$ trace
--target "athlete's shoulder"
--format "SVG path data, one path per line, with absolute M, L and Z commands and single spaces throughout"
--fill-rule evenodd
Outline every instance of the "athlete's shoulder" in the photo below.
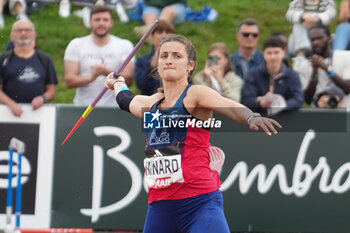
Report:
M 149 97 L 149 102 L 148 106 L 151 107 L 158 101 L 164 97 L 164 93 L 158 92 L 150 96 Z
M 189 87 L 188 91 L 188 95 L 200 96 L 212 91 L 212 89 L 206 86 L 198 84 L 199 85 L 195 84 L 193 84 Z

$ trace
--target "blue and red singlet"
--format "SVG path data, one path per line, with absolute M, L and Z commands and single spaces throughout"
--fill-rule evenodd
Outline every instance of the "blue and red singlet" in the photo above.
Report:
M 146 156 L 144 163 L 146 179 L 149 187 L 149 203 L 162 200 L 175 200 L 188 198 L 215 191 L 219 189 L 221 184 L 218 171 L 210 169 L 209 141 L 210 139 L 210 130 L 197 127 L 195 123 L 198 119 L 194 118 L 185 108 L 183 102 L 188 90 L 191 85 L 189 84 L 179 98 L 174 106 L 165 110 L 158 109 L 159 104 L 164 100 L 164 98 L 155 103 L 149 112 L 157 119 L 152 119 L 158 123 L 157 127 L 146 130 L 147 145 L 145 150 Z

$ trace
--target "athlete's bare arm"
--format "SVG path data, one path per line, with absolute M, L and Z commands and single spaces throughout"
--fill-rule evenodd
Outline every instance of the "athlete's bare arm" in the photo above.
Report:
M 218 93 L 212 89 L 208 87 L 199 85 L 193 85 L 189 90 L 187 95 L 184 101 L 185 106 L 191 111 L 190 109 L 205 109 L 216 112 L 220 113 L 240 123 L 249 124 L 250 129 L 254 130 L 258 130 L 260 128 L 265 131 L 269 136 L 272 133 L 277 134 L 275 127 L 281 128 L 282 126 L 277 122 L 275 120 L 263 117 L 256 117 L 250 118 L 249 122 L 247 122 L 247 117 L 254 113 L 249 109 L 241 104 L 226 98 L 222 96 Z M 199 112 L 194 112 L 195 116 L 203 120 L 203 111 Z

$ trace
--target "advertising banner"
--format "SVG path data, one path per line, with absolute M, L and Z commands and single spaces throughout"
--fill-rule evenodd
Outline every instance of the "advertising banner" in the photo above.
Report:
M 338 122 L 330 114 L 327 121 L 322 122 L 317 120 L 317 114 L 323 114 L 314 112 L 314 118 L 317 124 L 340 124 L 348 130 L 333 131 L 315 130 L 311 127 L 306 131 L 290 132 L 281 129 L 279 134 L 270 137 L 262 133 L 216 133 L 212 135 L 212 143 L 225 151 L 226 159 L 221 174 L 222 188 L 225 204 L 225 212 L 231 231 L 274 232 L 327 232 L 332 233 L 349 231 L 350 225 L 347 220 L 350 216 L 348 209 L 350 202 L 350 161 L 348 156 L 350 148 L 349 141 L 350 137 L 348 123 Z M 289 124 L 287 118 L 283 125 Z M 304 113 L 300 112 L 300 120 Z M 302 120 L 299 125 L 303 125 Z
M 52 210 L 53 212 L 52 227 L 72 227 L 102 229 L 142 229 L 147 206 L 147 196 L 143 186 L 143 171 L 142 167 L 144 155 L 143 149 L 145 144 L 145 138 L 141 130 L 141 120 L 127 113 L 115 108 L 96 108 L 65 144 L 61 146 L 62 142 L 81 115 L 85 108 L 73 107 L 58 107 L 57 112 L 55 169 Z
M 25 228 L 48 228 L 50 225 L 51 196 L 53 167 L 55 126 L 55 106 L 47 105 L 33 112 L 31 105 L 22 104 L 23 112 L 21 117 L 14 117 L 8 107 L 0 104 L 0 229 L 3 229 L 5 224 L 5 213 L 7 194 L 9 166 L 8 167 L 9 153 L 8 149 L 10 140 L 14 137 L 24 142 L 26 146 L 22 159 L 22 176 L 21 180 L 22 188 L 22 207 L 21 226 Z M 18 158 L 15 152 L 14 160 L 12 185 L 14 189 L 13 198 L 13 210 L 15 210 L 15 196 L 17 185 Z M 15 225 L 15 216 L 13 215 L 11 222 Z
M 226 153 L 226 159 L 221 171 L 222 189 L 225 205 L 225 212 L 231 231 L 286 232 L 321 232 L 328 233 L 347 232 L 350 226 L 347 220 L 350 216 L 348 209 L 350 202 L 350 164 L 348 155 L 350 147 L 349 117 L 342 111 L 327 112 L 311 110 L 279 115 L 276 119 L 284 126 L 278 135 L 268 136 L 264 133 L 249 131 L 247 125 L 241 125 L 225 118 L 220 118 L 224 127 L 233 127 L 224 131 L 216 130 L 212 132 L 211 143 L 221 148 Z M 147 192 L 144 186 L 143 166 L 145 138 L 142 131 L 142 121 L 126 112 L 111 108 L 96 108 L 64 146 L 60 145 L 63 140 L 85 109 L 59 105 L 57 109 L 55 168 L 51 227 L 82 227 L 98 229 L 142 229 L 147 209 Z

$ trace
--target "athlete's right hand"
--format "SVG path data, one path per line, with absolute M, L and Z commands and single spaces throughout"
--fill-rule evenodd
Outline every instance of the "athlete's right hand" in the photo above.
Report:
M 113 90 L 118 90 L 127 85 L 125 83 L 125 78 L 121 76 L 120 75 L 117 79 L 116 77 L 115 79 L 114 72 L 111 72 L 110 74 L 106 76 L 105 83 L 106 88 Z
M 112 72 L 106 76 L 105 83 L 105 87 L 109 89 L 114 90 L 114 88 L 113 84 L 115 80 L 114 76 L 114 72 Z

